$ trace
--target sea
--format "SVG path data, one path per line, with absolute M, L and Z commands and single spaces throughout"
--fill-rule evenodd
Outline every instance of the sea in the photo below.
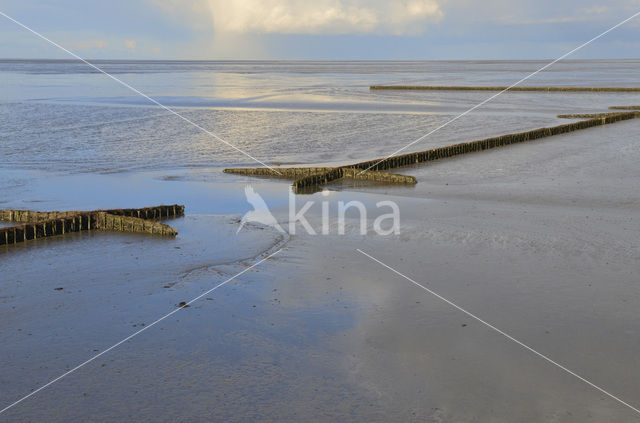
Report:
M 638 415 L 591 387 L 599 385 L 637 406 L 638 251 L 637 206 L 637 127 L 631 121 L 548 140 L 496 150 L 465 160 L 453 159 L 416 172 L 417 188 L 359 191 L 348 186 L 328 185 L 326 192 L 294 197 L 294 201 L 330 202 L 360 200 L 372 211 L 380 201 L 394 199 L 402 213 L 400 236 L 362 236 L 355 220 L 348 222 L 347 236 L 334 231 L 327 236 L 289 235 L 256 225 L 238 229 L 241 216 L 252 208 L 244 194 L 250 184 L 283 223 L 290 217 L 289 181 L 223 173 L 225 167 L 336 165 L 384 157 L 398 150 L 416 151 L 569 122 L 557 114 L 605 112 L 611 106 L 640 105 L 639 93 L 571 92 L 370 91 L 369 86 L 390 84 L 467 85 L 579 86 L 640 87 L 640 60 L 563 60 L 537 73 L 550 61 L 106 61 L 42 60 L 0 60 L 0 209 L 73 210 L 128 208 L 177 203 L 185 205 L 185 217 L 165 221 L 179 231 L 177 238 L 93 231 L 40 239 L 0 248 L 0 409 L 25 399 L 0 417 L 0 421 L 354 421 L 628 422 Z M 461 312 L 461 306 L 595 383 L 589 386 Z M 434 298 L 407 281 L 412 278 L 443 297 Z M 388 270 L 360 254 L 360 250 L 389 264 Z M 179 304 L 197 297 L 198 301 L 183 309 Z M 441 298 L 461 304 L 455 310 Z M 260 261 L 276 250 L 279 256 Z
M 420 92 L 368 90 L 370 85 L 400 84 L 453 85 L 510 85 L 536 72 L 549 62 L 541 61 L 356 61 L 350 62 L 276 61 L 90 61 L 105 74 L 77 60 L 0 60 L 0 169 L 33 169 L 61 173 L 110 173 L 152 170 L 217 168 L 227 166 L 261 166 L 256 160 L 269 164 L 346 163 L 388 155 L 444 124 L 448 124 L 406 150 L 413 151 L 557 123 L 556 114 L 605 111 L 610 105 L 636 103 L 637 94 L 577 93 L 547 94 L 520 92 L 502 94 L 453 122 L 447 122 L 497 93 L 493 92 Z M 559 62 L 524 81 L 519 85 L 596 86 L 640 86 L 639 60 L 571 60 Z M 176 115 L 147 100 L 142 93 L 180 115 Z M 181 116 L 202 127 L 197 128 Z

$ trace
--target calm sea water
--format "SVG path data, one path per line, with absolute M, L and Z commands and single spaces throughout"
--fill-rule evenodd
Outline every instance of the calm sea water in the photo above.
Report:
M 368 91 L 371 84 L 411 83 L 416 84 L 502 85 L 512 83 L 542 67 L 546 62 L 527 61 L 403 62 L 249 62 L 96 61 L 96 65 L 265 162 L 274 163 L 346 162 L 389 154 L 495 93 Z M 0 64 L 0 167 L 12 169 L 23 168 L 63 172 L 119 172 L 145 169 L 196 168 L 254 164 L 250 159 L 158 107 L 104 75 L 79 62 L 2 60 Z M 638 104 L 637 94 L 573 94 L 507 93 L 415 145 L 414 150 L 557 123 L 557 113 L 602 110 L 613 104 Z M 637 60 L 611 61 L 570 61 L 558 64 L 525 82 L 531 85 L 640 86 Z
M 473 311 L 631 403 L 637 396 L 637 294 L 638 255 L 633 165 L 637 135 L 624 123 L 574 139 L 570 146 L 620 141 L 613 148 L 518 172 L 520 165 L 541 151 L 518 146 L 519 159 L 489 153 L 474 163 L 451 161 L 422 178 L 411 198 L 394 197 L 402 210 L 402 236 L 395 238 L 368 236 L 296 237 L 276 260 L 267 262 L 190 307 L 8 411 L 0 421 L 497 421 L 629 421 L 630 411 L 439 302 L 367 262 L 354 248 L 373 252 Z M 253 207 L 245 200 L 244 185 L 250 181 L 277 216 L 287 216 L 289 182 L 224 175 L 218 168 L 229 165 L 255 165 L 249 159 L 85 65 L 68 61 L 4 61 L 0 61 L 0 207 L 48 210 L 82 210 L 178 203 L 186 205 L 187 217 L 169 222 L 181 232 L 174 240 L 126 234 L 87 232 L 39 240 L 3 249 L 0 259 L 0 407 L 10 404 L 172 310 L 238 272 L 279 239 L 267 230 L 237 231 L 238 218 Z M 394 83 L 509 85 L 545 65 L 539 62 L 111 62 L 95 64 L 263 161 L 273 163 L 349 162 L 389 154 L 496 93 L 369 91 L 369 85 Z M 611 105 L 640 105 L 638 93 L 522 93 L 502 95 L 411 147 L 415 150 L 560 123 L 557 113 L 603 111 Z M 637 61 L 574 61 L 561 63 L 527 81 L 530 85 L 640 86 Z M 388 195 L 346 191 L 306 197 L 317 202 L 362 200 L 370 210 Z M 447 201 L 432 200 L 430 189 L 454 181 Z M 482 183 L 472 185 L 477 169 L 483 170 Z M 599 165 L 577 170 L 587 161 Z

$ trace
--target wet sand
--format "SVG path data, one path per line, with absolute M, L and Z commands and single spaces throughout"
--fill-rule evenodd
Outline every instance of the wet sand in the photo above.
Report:
M 273 229 L 249 226 L 236 235 L 238 217 L 248 209 L 241 189 L 250 181 L 285 224 L 288 182 L 219 175 L 219 170 L 155 172 L 132 175 L 93 175 L 69 191 L 55 189 L 73 183 L 79 177 L 12 172 L 13 179 L 22 181 L 20 199 L 3 205 L 48 209 L 141 206 L 166 200 L 187 204 L 187 217 L 169 222 L 181 232 L 175 240 L 128 234 L 86 233 L 42 240 L 0 250 L 2 367 L 0 377 L 2 405 L 10 403 L 160 317 L 255 262 L 264 253 L 284 246 L 278 255 L 0 416 L 0 421 L 305 421 L 552 422 L 630 422 L 637 414 L 361 255 L 358 247 L 631 404 L 638 406 L 640 366 L 638 355 L 640 235 L 637 213 L 640 198 L 638 124 L 630 122 L 406 169 L 419 180 L 414 188 L 334 186 L 331 194 L 297 198 L 317 202 L 360 199 L 374 211 L 374 202 L 389 198 L 398 202 L 402 215 L 400 236 L 359 235 L 356 220 L 348 222 L 346 236 L 339 236 L 334 225 L 329 236 L 311 236 L 300 232 L 288 239 Z M 311 223 L 319 225 L 319 209 L 311 210 Z M 121 181 L 130 181 L 124 193 Z
M 42 210 L 83 210 L 185 203 L 187 216 L 167 222 L 181 231 L 175 239 L 100 232 L 78 233 L 0 249 L 0 407 L 6 406 L 142 328 L 283 246 L 276 256 L 0 415 L 0 422 L 242 421 L 493 422 L 626 422 L 638 420 L 637 414 L 360 254 L 358 247 L 635 406 L 640 404 L 638 347 L 640 250 L 639 125 L 633 121 L 399 170 L 419 179 L 413 188 L 345 183 L 331 185 L 329 195 L 300 196 L 317 202 L 307 215 L 314 226 L 320 226 L 320 201 L 330 201 L 333 217 L 337 200 L 366 202 L 371 225 L 377 201 L 393 199 L 401 209 L 401 233 L 397 236 L 359 235 L 356 220 L 347 223 L 347 235 L 340 236 L 334 223 L 328 236 L 287 235 L 252 224 L 236 234 L 239 217 L 248 210 L 243 187 L 250 182 L 285 224 L 289 182 L 222 174 L 222 167 L 253 165 L 248 159 L 168 115 L 75 62 L 0 62 L 6 94 L 0 107 L 0 207 Z M 546 64 L 542 62 L 473 62 L 104 63 L 129 83 L 268 163 L 337 165 L 381 157 L 432 130 L 489 97 L 483 92 L 368 91 L 369 84 L 507 85 Z M 418 150 L 565 123 L 557 114 L 605 112 L 609 106 L 638 104 L 636 93 L 595 93 L 537 94 L 516 92 L 501 96 L 416 144 Z M 539 85 L 636 86 L 638 61 L 563 61 L 535 78 Z

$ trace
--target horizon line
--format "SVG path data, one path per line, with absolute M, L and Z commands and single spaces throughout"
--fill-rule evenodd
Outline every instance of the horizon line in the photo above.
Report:
M 99 62 L 103 61 L 138 62 L 462 62 L 479 61 L 502 62 L 533 62 L 549 60 L 548 58 L 520 59 L 473 58 L 465 59 L 297 59 L 293 58 L 289 59 L 280 59 L 276 58 L 270 59 L 183 59 L 176 58 L 172 59 L 143 59 L 121 58 L 87 58 L 86 60 Z M 8 57 L 0 57 L 0 61 L 40 61 L 73 62 L 82 62 L 78 59 L 46 58 L 30 58 Z M 565 62 L 596 61 L 627 61 L 640 60 L 640 56 L 635 58 L 624 57 L 614 58 L 596 58 L 566 59 Z

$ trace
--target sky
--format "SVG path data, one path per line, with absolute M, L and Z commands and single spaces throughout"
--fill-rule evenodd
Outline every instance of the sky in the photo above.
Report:
M 84 0 L 0 0 L 1 11 L 84 58 L 97 59 L 120 59 L 261 60 L 265 59 L 346 60 L 554 59 L 640 11 L 640 0 L 593 1 L 589 0 L 229 0 L 121 0 L 104 1 Z M 0 15 L 0 58 L 44 58 L 63 59 L 69 56 Z M 580 51 L 574 58 L 640 58 L 640 16 Z

